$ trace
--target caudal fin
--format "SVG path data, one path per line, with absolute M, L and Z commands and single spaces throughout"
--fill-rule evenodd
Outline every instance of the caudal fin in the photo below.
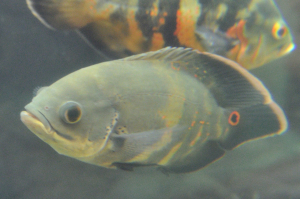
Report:
M 34 15 L 45 25 L 49 28 L 56 29 L 77 29 L 82 27 L 90 23 L 93 19 L 93 15 L 95 7 L 95 1 L 81 0 L 26 0 L 28 6 Z
M 286 130 L 288 126 L 287 121 L 283 112 L 279 106 L 276 103 L 272 102 L 268 104 L 259 104 L 237 109 L 227 110 L 226 111 L 228 118 L 228 127 L 225 132 L 223 138 L 219 143 L 222 148 L 229 150 L 234 148 L 245 142 L 250 140 L 257 139 L 265 137 L 272 135 L 280 134 Z

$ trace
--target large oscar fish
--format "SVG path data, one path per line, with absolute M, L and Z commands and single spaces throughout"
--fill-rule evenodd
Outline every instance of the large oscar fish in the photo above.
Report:
M 237 62 L 248 69 L 255 68 L 290 52 L 295 48 L 289 30 L 273 0 L 26 0 L 33 14 L 47 26 L 56 29 L 64 30 L 71 29 L 78 29 L 79 33 L 91 44 L 105 54 L 112 58 L 122 57 L 153 50 L 157 50 L 166 46 L 184 46 L 224 56 Z
M 21 120 L 29 129 L 58 152 L 85 162 L 109 168 L 118 168 L 130 170 L 137 166 L 156 166 L 167 172 L 190 172 L 201 168 L 222 157 L 226 150 L 230 150 L 249 140 L 279 134 L 286 130 L 287 122 L 284 114 L 280 107 L 273 101 L 269 93 L 260 81 L 239 65 L 229 60 L 216 55 L 183 48 L 166 48 L 161 50 L 133 56 L 128 58 L 102 63 L 81 69 L 64 77 L 48 87 L 39 90 L 31 103 L 25 106 L 26 111 L 21 112 Z

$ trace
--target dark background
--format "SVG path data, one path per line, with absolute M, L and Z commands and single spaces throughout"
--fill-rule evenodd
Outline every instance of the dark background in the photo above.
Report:
M 299 65 L 300 57 L 298 48 L 289 55 L 252 72 L 260 78 L 270 90 L 277 102 L 283 107 L 290 121 L 290 128 L 284 135 L 252 142 L 245 144 L 233 151 L 228 152 L 224 158 L 204 169 L 194 173 L 167 176 L 151 168 L 138 169 L 134 172 L 126 172 L 118 170 L 111 170 L 87 164 L 58 154 L 49 146 L 40 140 L 23 125 L 19 118 L 19 114 L 25 105 L 31 101 L 34 87 L 48 85 L 77 69 L 103 61 L 103 58 L 92 49 L 74 32 L 64 32 L 52 31 L 41 24 L 31 13 L 26 5 L 25 0 L 0 0 L 0 198 L 137 198 L 203 198 L 262 199 L 300 198 L 300 135 L 299 131 L 300 107 L 300 69 Z M 300 43 L 300 30 L 299 19 L 300 1 L 294 0 L 277 1 L 286 20 L 291 27 L 296 43 Z

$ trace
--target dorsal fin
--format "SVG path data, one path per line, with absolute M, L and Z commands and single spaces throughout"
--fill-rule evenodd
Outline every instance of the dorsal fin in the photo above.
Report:
M 145 60 L 156 60 L 175 61 L 179 61 L 177 60 L 183 61 L 187 60 L 189 58 L 193 57 L 195 53 L 199 53 L 199 51 L 195 50 L 191 49 L 193 48 L 174 47 L 167 47 L 157 51 L 153 51 L 136 55 L 131 56 L 126 58 L 120 59 L 126 61 Z
M 225 108 L 236 107 L 244 107 L 252 104 L 269 103 L 272 101 L 271 97 L 268 91 L 260 81 L 245 69 L 235 62 L 223 57 L 209 53 L 202 53 L 196 50 L 189 48 L 181 48 L 183 47 L 175 48 L 168 47 L 157 51 L 145 53 L 128 57 L 128 58 L 121 59 L 125 61 L 146 60 L 158 60 L 170 62 L 169 66 L 179 71 L 186 71 L 194 78 L 196 78 L 208 88 L 220 106 Z

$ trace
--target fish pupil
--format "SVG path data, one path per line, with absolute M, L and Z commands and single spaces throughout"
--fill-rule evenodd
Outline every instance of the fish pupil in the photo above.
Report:
M 280 37 L 284 36 L 285 32 L 285 28 L 280 28 L 277 33 L 278 36 Z
M 234 123 L 238 122 L 237 121 L 237 115 L 235 114 L 233 114 L 231 118 L 231 121 Z
M 67 112 L 67 117 L 70 123 L 71 121 L 72 123 L 78 121 L 78 120 L 80 117 L 81 113 L 79 109 L 78 108 L 74 106 L 75 107 L 71 107 Z

